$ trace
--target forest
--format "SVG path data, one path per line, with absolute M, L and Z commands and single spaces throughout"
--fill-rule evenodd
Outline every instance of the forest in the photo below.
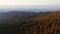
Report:
M 10 17 L 7 19 L 3 20 L 1 24 L 0 25 L 0 34 L 60 34 L 60 11 L 54 11 L 56 12 L 51 12 L 37 13 L 31 14 L 31 13 L 28 15 L 20 17 L 22 16 L 16 16 Z

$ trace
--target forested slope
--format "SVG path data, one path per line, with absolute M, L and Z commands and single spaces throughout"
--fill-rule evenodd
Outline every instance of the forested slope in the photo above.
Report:
M 34 18 L 29 21 L 28 20 L 25 22 L 21 24 L 21 25 L 20 27 L 18 23 L 17 25 L 17 29 L 19 34 L 21 30 L 21 34 L 60 34 L 60 11 L 58 11 L 56 12 L 51 13 L 41 16 L 41 18 L 39 14 L 38 16 Z M 18 26 L 19 26 L 19 27 L 18 28 Z M 23 32 L 25 33 L 22 33 Z

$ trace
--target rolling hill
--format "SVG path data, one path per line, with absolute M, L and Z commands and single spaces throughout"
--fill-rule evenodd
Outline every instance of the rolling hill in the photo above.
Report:
M 51 12 L 42 12 L 38 13 L 34 12 L 30 12 L 18 11 L 12 11 L 8 12 L 0 13 L 0 23 L 5 24 L 10 24 L 21 23 L 27 20 L 28 18 L 29 20 L 39 15 L 41 16 L 45 14 L 49 13 Z
M 21 24 L 17 24 L 17 27 L 18 33 L 22 34 L 60 34 L 60 11 L 55 11 L 57 12 L 54 12 L 47 14 L 41 16 L 39 15 L 31 19 L 26 21 Z M 25 33 L 23 33 L 23 32 L 24 32 Z
M 21 21 L 23 20 L 24 21 L 25 17 L 27 17 L 36 14 L 35 12 L 24 12 L 24 11 L 10 11 L 10 12 L 2 12 L 2 13 L 0 13 L 0 23 L 5 23 L 9 21 L 9 23 L 11 23 L 11 21 L 13 21 L 16 22 L 14 20 L 16 20 L 16 21 L 20 20 Z M 17 20 L 17 19 L 19 19 Z

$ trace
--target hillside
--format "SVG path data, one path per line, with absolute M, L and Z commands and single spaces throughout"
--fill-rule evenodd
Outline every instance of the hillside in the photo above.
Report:
M 42 16 L 39 15 L 30 20 L 31 21 L 28 20 L 25 22 L 19 25 L 18 23 L 17 26 L 18 33 L 22 34 L 60 34 L 60 11 L 55 11 L 57 12 L 53 12 Z M 18 28 L 18 26 L 19 26 L 19 27 Z M 20 33 L 20 31 L 21 31 L 21 32 Z M 23 33 L 23 32 L 24 32 L 25 33 Z
M 29 12 L 17 11 L 9 11 L 11 12 L 6 12 L 0 13 L 0 34 L 17 34 L 16 29 L 16 23 L 21 23 L 25 21 L 26 19 L 26 17 L 30 16 L 35 14 L 35 12 Z
M 18 11 L 9 11 L 11 12 L 6 12 L 0 13 L 0 23 L 4 23 L 9 22 L 10 23 L 15 22 L 15 24 L 17 20 L 17 23 L 20 19 L 20 21 L 24 21 L 25 17 L 26 17 L 36 14 L 35 12 L 30 12 Z
M 3 24 L 10 24 L 21 23 L 27 20 L 29 20 L 39 15 L 42 16 L 42 15 L 50 13 L 51 12 L 39 12 L 41 13 L 30 12 L 18 11 L 12 11 L 8 12 L 0 13 L 0 23 Z
M 26 27 L 28 26 L 29 27 L 28 25 L 29 21 L 31 21 L 33 18 L 37 17 L 39 14 L 41 18 L 41 16 L 50 13 L 50 12 L 40 12 L 40 13 L 34 13 L 34 12 L 20 12 L 20 11 L 12 11 L 12 12 L 0 13 L 0 33 L 2 33 L 2 34 L 17 34 L 18 33 L 18 34 L 24 34 L 25 29 L 28 29 L 28 28 L 25 28 L 25 25 L 24 24 L 26 24 L 27 26 Z M 27 21 L 27 20 L 29 20 Z M 23 14 L 23 15 L 22 14 Z M 22 15 L 22 16 L 21 16 Z M 27 22 L 28 22 L 28 23 Z

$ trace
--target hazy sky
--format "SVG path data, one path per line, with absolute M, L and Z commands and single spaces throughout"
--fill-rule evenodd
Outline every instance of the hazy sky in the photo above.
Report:
M 60 4 L 60 0 L 0 0 L 0 6 L 50 6 L 59 5 Z

